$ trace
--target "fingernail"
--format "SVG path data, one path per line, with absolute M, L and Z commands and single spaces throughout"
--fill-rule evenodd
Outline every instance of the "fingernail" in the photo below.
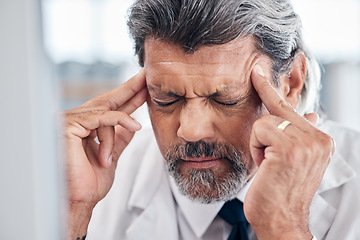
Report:
M 142 127 L 140 123 L 135 119 L 133 117 L 133 121 L 139 129 Z
M 254 68 L 254 71 L 263 77 L 265 77 L 265 75 L 261 66 L 260 65 L 256 65 Z

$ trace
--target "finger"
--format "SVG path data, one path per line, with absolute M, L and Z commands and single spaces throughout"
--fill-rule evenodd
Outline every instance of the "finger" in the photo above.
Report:
M 258 63 L 252 71 L 251 76 L 252 83 L 263 103 L 271 114 L 287 120 L 291 122 L 303 130 L 307 130 L 309 124 L 303 124 L 307 121 L 297 113 L 295 109 L 280 96 L 276 90 L 265 76 L 261 67 Z
M 319 115 L 315 113 L 310 113 L 308 114 L 307 114 L 303 117 L 307 120 L 315 127 L 316 127 L 319 121 Z
M 280 154 L 292 140 L 295 140 L 299 145 L 304 139 L 308 139 L 304 142 L 310 142 L 311 136 L 305 133 L 301 130 L 292 124 L 287 125 L 284 130 L 283 130 L 278 127 L 285 120 L 278 117 L 272 115 L 268 115 L 259 120 L 254 123 L 250 137 L 250 151 L 254 161 L 259 166 L 265 157 L 265 150 L 268 154 L 268 157 L 275 152 Z M 280 158 L 281 160 L 281 156 L 276 156 Z
M 126 82 L 120 86 L 114 89 L 104 96 L 106 97 L 111 109 L 114 110 L 118 109 L 125 103 L 134 96 L 145 87 L 145 70 L 141 69 L 139 73 Z
M 84 138 L 88 137 L 92 130 L 95 130 L 100 127 L 113 127 L 117 125 L 120 125 L 130 131 L 137 131 L 141 129 L 141 125 L 134 119 L 127 114 L 123 112 L 115 111 L 87 111 L 86 110 L 79 112 L 72 112 L 67 118 L 67 125 L 66 135 L 70 137 L 80 138 Z
M 95 139 L 97 136 L 96 130 L 92 130 L 89 135 L 88 137 L 91 139 Z
M 98 160 L 99 144 L 93 139 L 86 139 L 87 143 L 85 147 L 84 148 L 86 156 L 89 162 L 92 164 L 100 165 L 100 164 Z M 85 161 L 84 157 L 83 160 Z M 82 158 L 77 158 L 80 159 Z
M 265 156 L 265 149 L 270 146 L 275 148 L 279 146 L 283 147 L 284 143 L 287 143 L 287 138 L 277 126 L 284 120 L 280 118 L 275 116 L 270 115 L 262 119 L 255 122 L 252 128 L 252 133 L 251 131 L 249 146 L 250 144 L 250 152 L 253 159 L 259 167 Z M 270 147 L 267 151 L 271 151 Z
M 128 114 L 131 114 L 137 109 L 141 106 L 143 105 L 146 100 L 147 94 L 147 90 L 148 89 L 144 88 L 140 91 L 127 102 L 124 104 L 118 109 L 116 110 L 124 112 Z
M 114 144 L 115 132 L 114 127 L 99 127 L 97 130 L 97 134 L 99 142 L 100 142 L 99 149 L 98 157 L 99 159 L 100 165 L 105 168 L 109 168 L 111 166 L 112 160 L 112 154 L 114 146 Z
M 126 147 L 130 142 L 133 137 L 135 132 L 128 131 L 128 130 L 120 126 L 116 126 L 115 129 L 115 144 L 113 152 L 113 161 L 117 161 L 119 157 L 122 153 Z
M 98 137 L 97 136 L 96 130 L 94 130 L 90 131 L 90 133 L 86 138 L 85 137 L 83 142 L 82 140 L 83 147 L 86 148 L 86 144 L 87 145 L 89 141 L 96 141 L 94 140 Z
M 123 112 L 115 111 L 108 111 L 101 113 L 89 114 L 81 119 L 74 119 L 85 128 L 90 130 L 94 130 L 100 127 L 112 127 L 118 125 L 120 125 L 127 129 L 131 131 L 137 131 L 141 129 L 141 125 L 134 119 L 127 114 Z

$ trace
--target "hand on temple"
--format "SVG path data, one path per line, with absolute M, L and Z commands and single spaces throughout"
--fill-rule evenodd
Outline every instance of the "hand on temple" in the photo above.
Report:
M 147 91 L 145 85 L 145 74 L 143 69 L 138 74 L 117 88 L 107 93 L 102 94 L 74 109 L 64 112 L 64 123 L 66 155 L 67 180 L 69 207 L 69 223 L 68 239 L 74 239 L 86 235 L 87 227 L 90 220 L 92 211 L 94 207 L 100 200 L 106 196 L 112 185 L 114 178 L 117 162 L 119 157 L 132 138 L 135 132 L 141 129 L 141 125 L 129 115 L 146 102 Z
M 256 66 L 251 76 L 253 85 L 270 114 L 263 117 L 256 121 L 253 127 L 250 140 L 250 148 L 252 156 L 258 167 L 258 171 L 245 199 L 244 207 L 245 215 L 257 234 L 258 239 L 312 239 L 309 229 L 309 208 L 314 195 L 321 181 L 334 150 L 333 139 L 315 127 L 319 116 L 315 114 L 308 114 L 304 117 L 300 116 L 277 92 L 266 78 L 261 70 Z M 281 130 L 278 126 L 286 120 L 291 124 Z

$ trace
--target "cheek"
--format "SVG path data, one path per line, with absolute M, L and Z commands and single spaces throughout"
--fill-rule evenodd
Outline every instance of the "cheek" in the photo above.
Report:
M 178 118 L 176 113 L 169 114 L 163 113 L 157 110 L 157 108 L 151 101 L 147 101 L 152 127 L 158 144 L 161 152 L 164 156 L 167 150 L 171 144 L 176 144 L 176 134 L 178 127 Z
M 228 143 L 232 144 L 240 150 L 246 151 L 248 144 L 252 126 L 253 122 L 252 119 L 253 117 L 247 114 L 243 113 L 235 116 L 219 118 L 217 125 L 217 132 L 221 134 L 222 139 L 221 140 Z
M 236 113 L 229 116 L 224 114 L 221 118 L 220 116 L 217 123 L 218 129 L 222 136 L 222 140 L 226 142 L 230 143 L 249 158 L 250 158 L 249 143 L 252 127 L 255 121 L 263 116 L 266 112 L 264 107 L 260 99 L 254 98 L 252 101 L 248 102 L 244 108 L 240 110 L 240 108 Z
M 243 158 L 242 161 L 243 163 L 250 173 L 254 172 L 256 168 L 256 165 L 251 156 L 249 142 L 253 123 L 258 119 L 258 116 L 255 114 L 251 115 L 247 115 L 246 117 L 237 118 L 239 119 L 235 120 L 232 119 L 227 121 L 226 127 L 222 128 L 222 133 L 224 137 L 224 141 L 233 145 L 241 154 Z

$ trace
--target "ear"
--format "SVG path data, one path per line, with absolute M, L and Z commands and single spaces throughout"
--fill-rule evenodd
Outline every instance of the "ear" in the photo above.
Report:
M 295 58 L 291 67 L 289 70 L 280 76 L 280 92 L 283 97 L 293 108 L 297 107 L 299 101 L 300 95 L 302 91 L 307 72 L 306 65 L 306 59 L 305 55 L 302 51 L 296 52 Z

